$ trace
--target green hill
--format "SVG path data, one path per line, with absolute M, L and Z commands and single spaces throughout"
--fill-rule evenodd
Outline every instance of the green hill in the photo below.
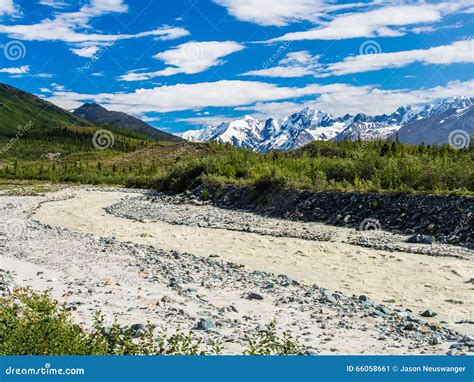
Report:
M 20 127 L 31 125 L 31 127 L 27 129 L 31 132 L 38 130 L 44 133 L 55 128 L 67 126 L 85 127 L 91 125 L 91 123 L 68 112 L 55 105 L 29 93 L 6 84 L 0 83 L 0 133 L 5 136 L 8 135 L 15 135 Z
M 119 152 L 129 152 L 146 147 L 150 143 L 149 138 L 134 131 L 123 128 L 111 126 L 104 126 L 90 122 L 32 94 L 6 84 L 0 84 L 0 162 L 9 158 L 20 158 L 34 160 L 53 154 L 70 155 L 78 155 L 82 153 L 93 152 L 95 156 L 109 156 Z M 100 129 L 106 129 L 111 132 L 110 139 L 114 141 L 107 153 L 99 151 L 94 144 L 94 134 Z

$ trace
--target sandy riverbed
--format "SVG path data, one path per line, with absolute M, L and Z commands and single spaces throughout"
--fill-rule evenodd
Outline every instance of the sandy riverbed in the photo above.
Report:
M 333 241 L 324 242 L 285 237 L 276 237 L 251 233 L 212 228 L 198 228 L 161 222 L 137 222 L 108 214 L 103 210 L 128 195 L 122 192 L 87 191 L 83 189 L 74 191 L 75 197 L 67 200 L 44 203 L 33 216 L 44 224 L 66 228 L 76 232 L 93 234 L 141 244 L 149 244 L 160 249 L 186 252 L 205 257 L 214 254 L 225 260 L 244 265 L 251 269 L 268 271 L 277 274 L 285 274 L 301 282 L 318 285 L 347 294 L 364 294 L 389 306 L 401 306 L 409 308 L 416 312 L 429 308 L 438 313 L 437 320 L 445 320 L 452 324 L 454 320 L 472 318 L 473 310 L 473 285 L 467 282 L 474 274 L 474 264 L 471 258 L 436 257 L 404 252 L 390 252 Z M 299 224 L 311 224 L 313 229 L 332 232 L 338 238 L 348 233 L 349 229 L 326 226 L 314 223 L 294 223 Z M 456 329 L 473 333 L 472 325 L 457 325 Z

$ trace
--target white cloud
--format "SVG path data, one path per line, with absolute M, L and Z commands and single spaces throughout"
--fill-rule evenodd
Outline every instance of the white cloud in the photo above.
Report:
M 0 0 L 0 15 L 5 15 L 16 16 L 19 14 L 19 10 L 17 6 L 14 4 L 13 0 Z
M 66 88 L 62 85 L 60 85 L 56 83 L 51 83 L 51 86 L 57 91 L 62 91 Z
M 214 0 L 214 2 L 227 8 L 228 12 L 233 16 L 242 21 L 252 22 L 260 25 L 267 26 L 273 25 L 278 26 L 283 26 L 296 21 L 305 21 L 303 20 L 315 21 L 323 10 L 325 1 L 319 0 L 280 0 L 276 1 L 264 0 Z
M 214 115 L 216 116 L 201 117 L 197 116 L 195 117 L 183 118 L 179 118 L 174 121 L 181 122 L 183 122 L 187 124 L 196 125 L 215 125 L 219 124 L 223 122 L 229 122 L 234 120 L 238 118 L 236 117 L 230 117 L 223 115 Z
M 313 56 L 307 51 L 300 51 L 298 52 L 293 52 L 289 53 L 280 61 L 278 66 L 251 71 L 241 74 L 245 76 L 281 77 L 291 78 L 294 77 L 301 77 L 307 75 L 313 75 L 316 73 L 316 69 L 320 66 L 318 63 L 319 55 Z
M 69 4 L 63 1 L 59 0 L 39 0 L 38 3 L 45 6 L 49 6 L 55 8 L 63 8 L 69 5 Z
M 320 76 L 341 75 L 379 70 L 386 68 L 399 68 L 417 62 L 425 64 L 441 64 L 446 65 L 454 63 L 467 63 L 474 62 L 474 45 L 473 40 L 465 40 L 456 42 L 450 45 L 434 47 L 427 49 L 421 49 L 388 53 L 382 53 L 371 55 L 360 55 L 346 58 L 343 61 L 331 64 L 323 70 Z
M 143 72 L 131 71 L 120 77 L 121 80 L 128 81 L 133 81 L 146 80 L 160 76 L 171 76 L 179 73 L 192 74 L 198 73 L 206 70 L 211 67 L 219 65 L 223 63 L 222 58 L 230 54 L 244 49 L 244 46 L 232 41 L 207 41 L 205 42 L 190 42 L 182 44 L 172 49 L 157 54 L 153 57 L 162 61 L 169 66 L 162 70 L 153 72 Z
M 209 106 L 222 107 L 231 107 L 266 101 L 271 101 L 303 96 L 317 93 L 321 86 L 317 85 L 310 85 L 302 88 L 292 87 L 280 87 L 276 85 L 262 82 L 252 81 L 222 80 L 222 81 L 191 84 L 181 84 L 161 86 L 148 89 L 138 89 L 130 93 L 104 93 L 92 95 L 69 92 L 55 92 L 50 100 L 68 108 L 73 104 L 77 106 L 84 101 L 93 100 L 113 110 L 119 110 L 136 114 L 150 112 L 164 112 L 201 109 Z
M 24 66 L 16 67 L 4 68 L 0 68 L 0 73 L 4 73 L 16 75 L 20 75 L 29 73 L 29 69 L 30 69 L 29 65 L 22 65 Z
M 52 91 L 50 89 L 46 88 L 40 88 L 40 90 L 39 88 L 40 92 L 45 93 L 51 93 Z
M 9 37 L 26 41 L 61 41 L 73 44 L 79 48 L 85 49 L 85 45 L 106 45 L 111 42 L 128 39 L 140 38 L 150 36 L 163 40 L 167 40 L 185 36 L 190 33 L 183 28 L 165 26 L 149 31 L 142 32 L 134 34 L 114 34 L 84 33 L 83 30 L 92 29 L 90 21 L 94 18 L 113 13 L 122 13 L 127 12 L 128 8 L 121 0 L 92 0 L 87 4 L 82 6 L 78 11 L 72 12 L 56 12 L 52 18 L 47 18 L 38 23 L 29 25 L 27 24 L 5 25 L 0 24 L 0 33 L 7 34 Z M 83 51 L 78 49 L 80 53 Z
M 258 111 L 276 109 L 277 105 L 271 102 L 285 101 L 284 106 L 290 108 L 296 99 L 310 96 L 314 96 L 314 104 L 322 110 L 338 115 L 361 112 L 372 114 L 389 113 L 401 105 L 431 102 L 436 99 L 463 95 L 474 96 L 474 80 L 465 82 L 453 81 L 444 86 L 439 86 L 432 88 L 415 90 L 401 89 L 385 90 L 379 89 L 374 86 L 354 86 L 342 83 L 336 83 L 328 85 L 320 85 L 314 84 L 303 87 L 283 87 L 268 83 L 253 81 L 222 81 L 191 84 L 182 84 L 163 86 L 147 89 L 138 89 L 129 93 L 115 93 L 85 94 L 63 91 L 55 91 L 48 100 L 68 109 L 80 106 L 84 101 L 94 101 L 112 110 L 118 110 L 134 114 L 138 114 L 202 109 L 208 107 L 242 107 L 246 105 L 260 105 Z
M 367 38 L 379 36 L 384 37 L 391 37 L 404 35 L 406 30 L 396 29 L 401 27 L 425 23 L 433 23 L 441 20 L 444 14 L 455 12 L 465 8 L 468 2 L 454 1 L 452 2 L 442 2 L 438 4 L 420 3 L 413 5 L 405 5 L 401 4 L 394 6 L 389 6 L 373 10 L 362 12 L 345 14 L 337 16 L 332 20 L 318 28 L 300 32 L 294 32 L 288 33 L 280 37 L 269 40 L 268 42 L 283 41 L 310 40 L 334 40 L 354 38 Z
M 256 103 L 255 105 L 239 107 L 233 110 L 252 111 L 255 118 L 265 119 L 270 117 L 275 118 L 284 118 L 294 113 L 300 111 L 306 106 L 302 103 L 290 102 L 268 102 L 266 103 Z
M 71 48 L 71 50 L 72 52 L 77 55 L 81 57 L 92 57 L 101 49 L 97 46 L 93 45 L 88 47 L 82 48 L 75 48 L 77 49 Z
M 464 95 L 470 96 L 474 96 L 474 80 L 465 82 L 455 81 L 450 82 L 445 86 L 439 86 L 425 89 L 409 90 L 405 89 L 383 90 L 368 86 L 355 87 L 349 86 L 342 90 L 335 93 L 322 94 L 313 104 L 320 109 L 331 113 L 334 115 L 343 115 L 347 113 L 356 113 L 361 112 L 374 115 L 376 114 L 391 113 L 397 108 L 404 105 L 429 103 L 438 99 Z

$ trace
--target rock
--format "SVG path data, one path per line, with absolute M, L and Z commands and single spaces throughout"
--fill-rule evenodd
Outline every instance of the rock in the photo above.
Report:
M 142 336 L 145 332 L 146 330 L 146 326 L 142 324 L 134 324 L 130 327 L 133 332 L 132 337 L 133 338 L 138 338 Z
M 337 300 L 333 294 L 328 290 L 323 289 L 322 291 L 321 289 L 321 296 L 320 301 L 324 302 L 335 303 L 337 302 Z
M 252 300 L 263 300 L 264 298 L 263 296 L 259 294 L 254 292 L 250 292 L 247 296 L 247 299 Z
M 420 314 L 423 317 L 434 317 L 438 314 L 437 313 L 429 309 L 428 309 L 424 311 Z
M 406 241 L 409 243 L 422 244 L 426 244 L 430 245 L 433 244 L 433 237 L 430 235 L 415 234 L 415 235 L 411 237 Z
M 364 295 L 360 295 L 358 299 L 359 301 L 365 305 L 369 305 L 368 306 L 375 304 L 374 303 L 368 296 Z
M 441 340 L 437 337 L 434 337 L 430 342 L 431 345 L 436 345 L 441 344 Z
M 308 347 L 305 352 L 306 352 L 306 355 L 309 355 L 314 356 L 319 354 L 319 350 L 311 347 Z
M 383 305 L 377 305 L 375 309 L 376 309 L 382 313 L 387 315 L 391 313 L 390 309 Z
M 404 327 L 404 330 L 411 331 L 416 330 L 416 326 L 415 323 L 411 322 L 407 323 Z
M 196 323 L 195 328 L 197 330 L 210 330 L 216 328 L 216 325 L 214 321 L 215 320 L 202 318 Z

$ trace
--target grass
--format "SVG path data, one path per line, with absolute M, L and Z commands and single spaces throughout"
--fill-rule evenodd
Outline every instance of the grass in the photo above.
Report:
M 138 337 L 132 328 L 123 327 L 116 323 L 107 327 L 100 312 L 96 313 L 92 330 L 86 330 L 73 322 L 69 312 L 47 293 L 39 294 L 29 290 L 22 290 L 7 298 L 0 299 L 0 355 L 209 355 L 221 353 L 221 345 L 216 343 L 209 346 L 204 344 L 190 332 L 177 332 L 171 335 L 155 332 L 153 325 L 148 325 Z M 273 320 L 266 331 L 247 337 L 247 348 L 243 354 L 252 355 L 300 355 L 304 353 L 301 345 L 285 332 L 281 337 L 277 333 L 276 324 Z
M 474 193 L 474 148 L 456 150 L 447 146 L 412 146 L 389 141 L 361 142 L 313 142 L 300 149 L 287 152 L 260 154 L 226 145 L 211 143 L 153 143 L 119 135 L 112 149 L 98 151 L 92 144 L 90 134 L 83 131 L 73 132 L 66 130 L 61 139 L 39 140 L 29 137 L 22 137 L 0 162 L 0 179 L 13 180 L 17 179 L 104 185 L 121 185 L 178 192 L 193 188 L 204 182 L 223 184 L 242 184 L 253 185 L 263 192 L 270 189 L 283 187 L 325 191 L 393 192 L 470 195 Z

